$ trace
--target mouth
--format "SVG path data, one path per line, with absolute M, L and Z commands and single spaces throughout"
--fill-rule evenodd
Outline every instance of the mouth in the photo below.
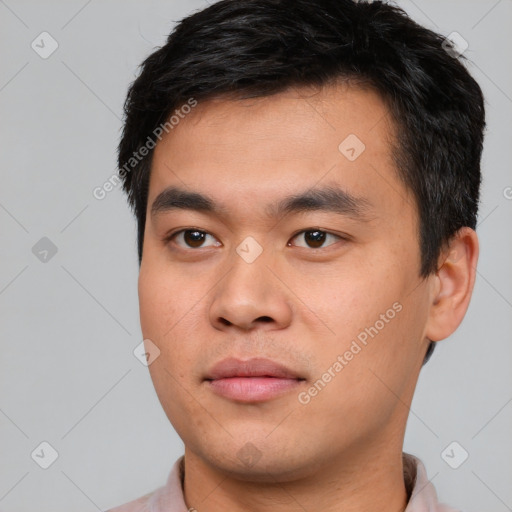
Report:
M 233 358 L 229 358 L 220 362 L 213 367 L 205 379 L 206 383 L 212 392 L 227 399 L 239 402 L 250 403 L 263 402 L 283 395 L 297 389 L 306 379 L 284 366 L 271 360 L 262 358 L 255 358 L 244 361 Z

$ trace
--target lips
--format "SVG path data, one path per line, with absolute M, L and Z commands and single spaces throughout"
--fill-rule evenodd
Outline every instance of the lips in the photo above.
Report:
M 305 380 L 299 374 L 283 365 L 271 360 L 263 358 L 255 358 L 243 361 L 235 358 L 229 358 L 221 361 L 212 368 L 205 379 L 206 383 L 214 393 L 228 399 L 241 402 L 259 402 L 266 401 L 291 391 L 301 385 Z
M 297 379 L 301 377 L 296 373 L 284 366 L 271 360 L 264 358 L 254 358 L 244 361 L 234 358 L 229 358 L 221 361 L 214 366 L 206 378 L 209 380 L 213 380 L 225 378 L 240 377 L 263 377 L 286 378 Z

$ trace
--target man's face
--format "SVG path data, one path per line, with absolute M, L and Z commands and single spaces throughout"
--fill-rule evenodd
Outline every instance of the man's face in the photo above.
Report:
M 161 354 L 149 367 L 163 409 L 190 452 L 212 466 L 249 478 L 294 478 L 315 469 L 377 450 L 400 451 L 408 408 L 426 347 L 425 330 L 430 302 L 430 281 L 419 279 L 420 259 L 416 205 L 396 175 L 391 143 L 393 131 L 385 105 L 375 92 L 342 86 L 326 88 L 314 95 L 298 89 L 270 97 L 240 101 L 212 101 L 201 103 L 158 143 L 153 157 L 139 286 L 142 335 L 157 346 Z M 240 362 L 264 358 L 288 368 L 289 374 L 276 374 L 271 364 L 243 366 Z M 211 201 L 187 201 L 183 193 L 206 195 Z M 237 362 L 217 372 L 212 367 L 230 357 Z

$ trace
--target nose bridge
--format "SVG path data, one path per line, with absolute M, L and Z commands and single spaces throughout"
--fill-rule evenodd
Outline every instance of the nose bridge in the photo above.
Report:
M 223 293 L 231 300 L 236 300 L 242 305 L 243 303 L 256 305 L 264 300 L 268 287 L 272 287 L 272 283 L 268 283 L 272 275 L 267 266 L 271 264 L 268 255 L 268 251 L 261 250 L 257 251 L 250 243 L 244 242 L 236 248 L 231 260 L 231 268 L 226 277 L 226 282 L 221 286 Z
M 258 323 L 277 324 L 281 327 L 290 321 L 291 312 L 288 300 L 280 284 L 268 267 L 272 267 L 273 255 L 249 236 L 234 251 L 230 260 L 230 268 L 224 278 L 220 281 L 213 298 L 210 314 L 212 322 L 217 328 L 221 326 L 236 325 L 244 329 L 250 329 Z

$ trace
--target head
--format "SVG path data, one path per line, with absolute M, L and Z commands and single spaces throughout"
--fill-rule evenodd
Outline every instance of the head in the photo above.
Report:
M 386 4 L 332 0 L 223 0 L 181 21 L 162 47 L 147 58 L 129 90 L 125 105 L 125 124 L 119 148 L 120 175 L 138 223 L 139 293 L 143 336 L 159 347 L 160 356 L 149 366 L 158 396 L 174 427 L 193 451 L 230 471 L 242 465 L 239 451 L 251 440 L 266 465 L 281 474 L 296 474 L 333 456 L 383 441 L 382 434 L 402 443 L 408 408 L 421 365 L 428 360 L 436 342 L 449 336 L 460 324 L 469 304 L 478 252 L 475 230 L 478 209 L 484 114 L 482 92 L 461 62 L 446 51 L 444 38 L 414 23 L 399 9 Z M 300 376 L 294 400 L 289 393 L 262 403 L 243 404 L 212 394 L 207 380 L 213 364 L 230 355 L 237 358 L 264 357 L 286 364 Z M 306 435 L 310 442 L 298 451 L 294 448 Z

